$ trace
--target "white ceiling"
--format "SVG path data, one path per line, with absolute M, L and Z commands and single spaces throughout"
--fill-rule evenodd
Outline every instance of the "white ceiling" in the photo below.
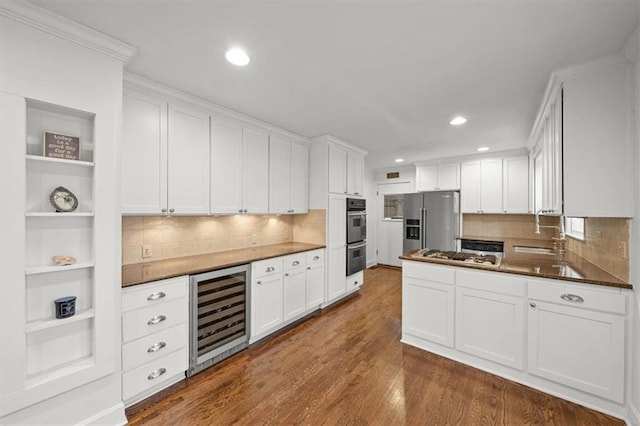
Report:
M 551 70 L 619 51 L 638 24 L 639 0 L 439 1 L 290 1 L 34 0 L 36 4 L 129 43 L 140 50 L 125 68 L 133 72 L 308 137 L 329 133 L 369 150 L 368 167 L 388 167 L 398 155 L 408 162 L 475 153 L 477 146 L 488 145 L 494 151 L 523 148 L 527 140 Z M 252 62 L 243 69 L 225 62 L 224 52 L 234 44 L 246 47 Z M 456 129 L 447 123 L 456 114 L 468 116 L 468 123 Z

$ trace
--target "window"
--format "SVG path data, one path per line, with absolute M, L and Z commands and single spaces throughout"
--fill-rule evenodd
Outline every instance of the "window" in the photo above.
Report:
M 565 219 L 565 229 L 566 235 L 581 240 L 585 241 L 585 218 L 567 217 Z
M 392 194 L 390 195 L 384 195 L 384 219 L 403 219 L 403 194 Z

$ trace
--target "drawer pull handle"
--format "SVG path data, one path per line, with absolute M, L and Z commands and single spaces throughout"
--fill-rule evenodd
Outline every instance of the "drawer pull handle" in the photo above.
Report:
M 311 270 L 312 268 L 311 267 L 307 267 L 307 270 Z
M 296 260 L 292 262 L 292 266 L 296 266 L 300 264 L 301 263 L 297 260 Z
M 530 307 L 535 308 L 537 307 L 535 306 L 537 306 L 535 302 L 530 302 Z
M 315 261 L 319 260 L 321 258 L 318 256 L 314 256 L 313 259 Z
M 153 380 L 161 376 L 166 373 L 166 369 L 165 368 L 161 368 L 154 371 L 150 374 L 147 376 L 148 380 Z
M 157 293 L 153 293 L 147 297 L 148 302 L 149 301 L 153 301 L 166 297 L 166 293 L 162 292 L 155 292 Z
M 147 350 L 148 353 L 152 353 L 156 352 L 160 350 L 166 346 L 166 342 L 161 342 L 163 341 L 159 342 L 158 342 L 149 347 Z
M 269 266 L 271 267 L 267 267 L 265 271 L 266 272 L 273 272 L 275 269 L 275 267 Z
M 147 324 L 150 325 L 154 325 L 166 320 L 168 318 L 164 315 L 158 315 L 160 316 L 156 316 L 148 320 Z
M 569 302 L 578 303 L 582 303 L 585 301 L 584 300 L 581 296 L 572 294 L 563 294 L 561 295 L 561 299 L 562 299 Z
M 288 274 L 290 273 L 288 273 L 283 274 L 287 277 L 291 276 Z

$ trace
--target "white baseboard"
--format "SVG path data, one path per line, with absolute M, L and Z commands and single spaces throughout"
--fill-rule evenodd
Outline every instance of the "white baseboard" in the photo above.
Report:
M 635 426 L 640 426 L 640 409 L 639 407 L 635 407 L 633 403 L 629 403 L 628 412 L 629 412 L 628 416 L 630 423 L 630 425 Z
M 116 425 L 120 426 L 128 423 L 125 413 L 125 407 L 123 402 L 122 402 L 89 418 L 79 423 L 78 426 L 93 425 Z
M 373 266 L 377 265 L 377 261 L 376 260 L 372 260 L 367 262 L 366 267 L 369 268 Z

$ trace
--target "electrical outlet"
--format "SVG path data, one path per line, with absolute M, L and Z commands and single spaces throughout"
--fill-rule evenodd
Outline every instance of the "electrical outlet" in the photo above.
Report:
M 150 245 L 143 245 L 142 248 L 142 258 L 151 258 L 152 256 L 152 250 Z
M 618 241 L 618 255 L 623 258 L 627 258 L 628 253 L 627 252 L 627 243 L 624 241 Z
M 288 230 L 285 230 L 284 233 L 283 237 L 285 241 L 286 240 L 289 238 L 289 234 Z
M 257 234 L 253 233 L 255 234 L 251 234 L 251 244 L 255 245 L 257 242 Z
M 595 233 L 595 242 L 599 244 L 603 243 L 602 242 L 602 231 L 598 230 Z

